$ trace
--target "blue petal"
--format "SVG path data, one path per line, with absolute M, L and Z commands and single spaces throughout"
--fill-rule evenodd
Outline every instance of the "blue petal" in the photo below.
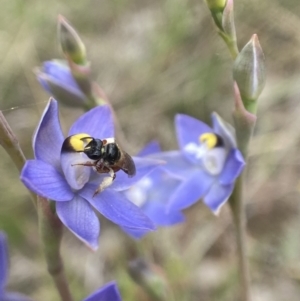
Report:
M 50 86 L 48 84 L 48 77 L 44 74 L 38 70 L 35 70 L 35 73 L 38 81 L 41 85 L 44 90 L 50 94 L 52 94 L 51 91 Z
M 1 298 L 1 293 L 3 293 L 5 288 L 8 276 L 8 254 L 7 245 L 6 234 L 5 236 L 4 232 L 0 231 L 0 300 Z
M 215 111 L 212 115 L 213 128 L 215 132 L 223 138 L 225 145 L 227 149 L 236 148 L 237 146 L 236 140 L 235 137 L 235 131 L 233 127 L 228 123 L 221 118 Z
M 222 172 L 221 173 L 219 177 L 219 183 L 223 185 L 227 185 L 232 184 L 242 171 L 245 165 L 245 162 L 243 157 L 241 153 L 238 149 L 232 149 L 228 156 Z
M 151 172 L 147 177 L 151 183 L 151 187 L 149 187 L 148 191 L 145 191 L 147 197 L 146 201 L 141 208 L 146 215 L 153 221 L 155 225 L 160 226 L 166 226 L 182 222 L 184 221 L 184 215 L 180 211 L 176 211 L 166 212 L 167 204 L 170 198 L 181 183 L 179 180 L 171 177 L 161 169 L 159 168 Z M 138 187 L 140 183 L 138 183 L 132 188 Z
M 63 82 L 59 81 L 56 79 L 38 71 L 37 70 L 36 75 L 38 80 L 42 86 L 50 95 L 54 96 L 57 100 L 70 106 L 77 106 L 82 107 L 86 101 L 86 98 L 84 94 L 79 90 L 67 85 Z
M 215 178 L 211 176 L 207 173 L 202 170 L 195 172 L 190 176 L 190 178 L 183 182 L 177 189 L 173 194 L 171 198 L 168 206 L 170 211 L 181 210 L 190 206 L 197 202 L 201 198 L 206 194 L 212 185 L 215 180 Z
M 119 291 L 115 282 L 114 281 L 109 283 L 108 283 L 104 286 L 93 293 L 85 299 L 82 301 L 122 301 Z
M 32 299 L 26 296 L 19 293 L 13 292 L 6 292 L 4 295 L 3 299 L 0 299 L 2 301 L 32 301 Z
M 183 214 L 179 211 L 172 211 L 166 212 L 166 204 L 155 202 L 148 202 L 142 209 L 145 214 L 153 221 L 155 225 L 160 226 L 168 226 L 183 222 L 185 221 L 185 218 Z
M 145 176 L 148 174 L 163 163 L 163 162 L 155 159 L 145 158 L 133 157 L 134 162 L 136 167 L 136 172 L 135 176 L 131 177 L 128 177 L 128 176 L 125 172 L 121 171 L 117 172 L 116 177 L 116 178 L 113 183 L 110 187 L 112 189 L 120 191 L 128 189 L 130 187 L 139 181 Z
M 43 197 L 48 198 L 52 200 L 59 201 L 67 201 L 71 200 L 74 196 L 73 192 L 63 176 L 52 166 L 39 160 L 27 160 L 23 168 L 21 173 L 20 178 L 24 185 L 30 190 Z
M 234 186 L 234 184 L 223 186 L 216 182 L 215 182 L 213 186 L 211 187 L 209 191 L 205 196 L 203 200 L 206 205 L 211 209 L 213 213 L 217 215 L 219 212 L 221 208 L 226 202 L 230 196 L 233 190 Z
M 178 151 L 167 151 L 169 152 L 165 152 L 157 153 L 151 156 L 151 158 L 154 158 L 159 159 L 166 162 L 166 163 L 161 166 L 161 168 L 174 177 L 181 180 L 185 180 L 190 177 L 191 174 L 196 171 L 199 170 L 199 167 L 190 163 L 183 155 L 182 152 Z
M 161 149 L 159 144 L 157 140 L 156 142 L 155 140 L 147 144 L 137 155 L 139 157 L 144 157 L 149 155 L 152 154 L 156 153 L 161 152 Z
M 109 138 L 114 137 L 114 128 L 113 113 L 111 109 L 108 105 L 103 105 L 94 108 L 84 114 L 74 123 L 69 132 L 69 136 L 76 134 L 83 133 L 88 133 L 91 137 L 103 139 L 104 138 Z
M 60 152 L 62 144 L 64 140 L 60 125 L 58 111 L 58 105 L 56 100 L 50 99 L 47 106 L 44 111 L 43 115 L 35 133 L 33 139 L 33 148 L 36 159 L 41 160 L 54 166 L 58 170 L 60 170 Z
M 181 150 L 185 157 L 193 163 L 197 163 L 199 160 L 195 159 L 193 155 L 185 151 L 185 148 L 188 144 L 193 143 L 198 145 L 200 136 L 205 133 L 210 133 L 214 131 L 207 125 L 201 121 L 187 115 L 181 114 L 177 114 L 175 118 L 175 125 L 177 134 L 177 138 L 179 146 Z
M 81 240 L 86 244 L 93 250 L 97 250 L 98 246 L 98 242 L 100 231 L 100 224 L 98 219 L 95 213 L 89 203 L 84 199 L 77 194 L 71 201 L 65 202 L 56 202 L 56 212 L 63 224 Z
M 70 69 L 66 64 L 62 64 L 62 63 L 58 61 L 53 60 L 51 61 L 46 61 L 43 63 L 43 67 L 42 71 L 50 77 L 51 77 L 62 84 L 75 90 L 84 97 L 84 96 L 75 80 L 74 79 Z
M 137 240 L 140 239 L 148 233 L 150 232 L 147 230 L 132 228 L 125 227 L 121 227 L 122 230 L 128 235 L 132 238 L 137 239 Z
M 86 199 L 89 203 L 108 219 L 117 224 L 123 226 L 133 228 L 153 230 L 155 229 L 155 227 L 148 217 L 144 215 L 140 209 L 129 201 L 125 196 L 118 192 L 108 188 L 93 197 L 95 191 L 97 186 L 89 183 L 80 191 L 80 195 Z

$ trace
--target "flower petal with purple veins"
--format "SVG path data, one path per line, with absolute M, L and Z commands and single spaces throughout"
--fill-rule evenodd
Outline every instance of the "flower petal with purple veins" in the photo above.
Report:
M 85 199 L 96 209 L 103 215 L 108 219 L 118 225 L 133 228 L 143 229 L 147 229 L 150 231 L 155 229 L 155 227 L 149 218 L 145 215 L 142 212 L 138 207 L 130 202 L 125 196 L 118 192 L 108 188 L 98 194 L 93 196 L 97 186 L 89 183 L 78 193 Z
M 117 287 L 116 283 L 114 281 L 109 283 L 108 283 L 104 286 L 96 291 L 92 294 L 83 300 L 84 301 L 122 301 L 121 296 Z
M 181 184 L 179 186 L 174 192 L 172 196 L 168 205 L 169 211 L 175 210 L 181 210 L 190 206 L 197 202 L 200 199 L 208 192 L 210 188 L 213 184 L 215 180 L 215 177 L 211 176 L 207 173 L 202 170 L 200 170 L 193 173 L 190 178 L 185 181 Z
M 137 155 L 139 157 L 144 157 L 149 155 L 152 154 L 156 153 L 161 152 L 161 148 L 158 142 L 156 141 L 152 141 L 146 145 Z
M 96 250 L 98 247 L 98 242 L 100 231 L 100 224 L 97 216 L 88 202 L 84 199 L 77 194 L 71 201 L 65 202 L 56 202 L 56 212 L 63 224 L 81 240 L 86 244 L 93 250 Z
M 129 177 L 126 173 L 122 171 L 118 171 L 116 174 L 116 178 L 110 187 L 110 189 L 113 189 L 119 191 L 125 190 L 132 186 L 142 179 L 142 178 L 148 174 L 156 168 L 162 165 L 163 162 L 155 159 L 145 158 L 133 157 L 136 169 L 136 173 L 133 177 Z
M 219 212 L 221 208 L 226 202 L 230 196 L 233 190 L 234 186 L 234 184 L 223 186 L 216 182 L 215 182 L 213 186 L 211 187 L 209 191 L 205 196 L 203 200 L 206 205 L 217 215 Z
M 161 168 L 174 177 L 180 180 L 185 180 L 190 177 L 191 174 L 199 169 L 199 166 L 196 166 L 184 157 L 180 151 L 166 151 L 168 152 L 163 152 L 152 155 L 151 154 L 151 158 L 153 158 L 161 160 L 166 162 L 165 164 L 161 165 Z
M 228 185 L 233 183 L 240 174 L 243 169 L 245 165 L 245 162 L 243 157 L 241 153 L 238 149 L 232 149 L 228 155 L 227 160 L 224 167 L 222 172 L 219 177 L 219 180 L 220 184 L 224 185 Z
M 8 256 L 7 243 L 6 236 L 1 230 L 0 232 L 0 299 L 1 301 L 1 297 L 4 292 L 4 289 L 6 285 L 8 274 Z
M 73 125 L 70 130 L 68 136 L 81 133 L 87 133 L 92 137 L 101 139 L 114 137 L 114 129 L 113 114 L 111 108 L 107 105 L 103 105 L 94 108 L 81 116 Z
M 179 146 L 182 152 L 187 159 L 192 163 L 196 163 L 199 161 L 189 152 L 185 149 L 191 144 L 199 144 L 199 138 L 202 134 L 207 133 L 212 133 L 213 131 L 209 126 L 202 122 L 194 118 L 187 115 L 181 114 L 177 114 L 175 118 L 175 125 L 177 134 L 177 138 Z
M 44 111 L 43 115 L 34 135 L 33 140 L 33 148 L 36 159 L 43 161 L 52 165 L 58 170 L 60 170 L 60 156 L 61 146 L 64 140 L 60 125 L 58 111 L 58 106 L 57 101 L 52 98 L 49 101 L 47 106 Z
M 21 173 L 20 178 L 24 185 L 30 190 L 43 197 L 48 198 L 52 200 L 59 201 L 67 201 L 71 200 L 74 196 L 73 192 L 63 176 L 52 166 L 39 160 L 27 160 L 23 168 Z

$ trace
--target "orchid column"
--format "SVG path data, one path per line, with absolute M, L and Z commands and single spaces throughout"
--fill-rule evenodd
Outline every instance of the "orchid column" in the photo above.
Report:
M 251 139 L 256 121 L 257 104 L 257 100 L 265 85 L 265 74 L 264 55 L 256 34 L 253 35 L 251 39 L 239 53 L 236 35 L 233 13 L 233 0 L 206 0 L 219 34 L 226 44 L 234 61 L 233 70 L 235 104 L 233 116 L 236 132 L 238 146 L 246 161 L 248 153 L 248 146 Z M 229 201 L 237 231 L 237 242 L 241 282 L 241 300 L 246 301 L 250 301 L 250 280 L 248 263 L 246 253 L 246 222 L 243 193 L 244 171 L 237 180 L 232 194 Z

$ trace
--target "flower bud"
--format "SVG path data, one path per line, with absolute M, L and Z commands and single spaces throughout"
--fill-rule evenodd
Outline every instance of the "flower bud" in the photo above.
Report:
M 220 11 L 222 11 L 224 8 L 226 4 L 226 1 L 228 0 L 205 0 L 207 5 L 210 10 L 215 12 Z
M 63 16 L 59 15 L 58 20 L 58 33 L 59 39 L 64 55 L 75 63 L 81 65 L 85 65 L 86 63 L 86 51 L 85 46 L 79 36 L 75 30 L 66 20 Z
M 234 89 L 235 107 L 233 113 L 233 117 L 236 133 L 236 137 L 239 148 L 243 155 L 246 160 L 248 152 L 248 147 L 257 119 L 256 115 L 246 110 L 243 101 L 242 101 L 239 89 L 236 83 L 234 83 Z
M 50 61 L 44 62 L 42 68 L 36 68 L 35 71 L 38 80 L 42 86 L 49 94 L 53 96 L 62 103 L 68 106 L 73 106 L 84 107 L 88 100 L 86 96 L 77 83 L 72 74 L 70 68 L 62 61 L 54 60 Z
M 263 89 L 265 85 L 265 64 L 264 55 L 256 34 L 254 34 L 251 39 L 244 47 L 237 57 L 234 63 L 233 68 L 233 77 L 237 84 L 246 110 L 252 113 L 256 113 L 256 101 Z

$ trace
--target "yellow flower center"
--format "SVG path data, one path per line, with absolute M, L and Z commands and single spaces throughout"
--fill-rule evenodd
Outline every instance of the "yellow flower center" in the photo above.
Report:
M 212 149 L 217 146 L 218 142 L 218 137 L 213 133 L 205 133 L 199 136 L 199 140 L 201 144 L 205 144 L 206 145 L 208 149 Z

